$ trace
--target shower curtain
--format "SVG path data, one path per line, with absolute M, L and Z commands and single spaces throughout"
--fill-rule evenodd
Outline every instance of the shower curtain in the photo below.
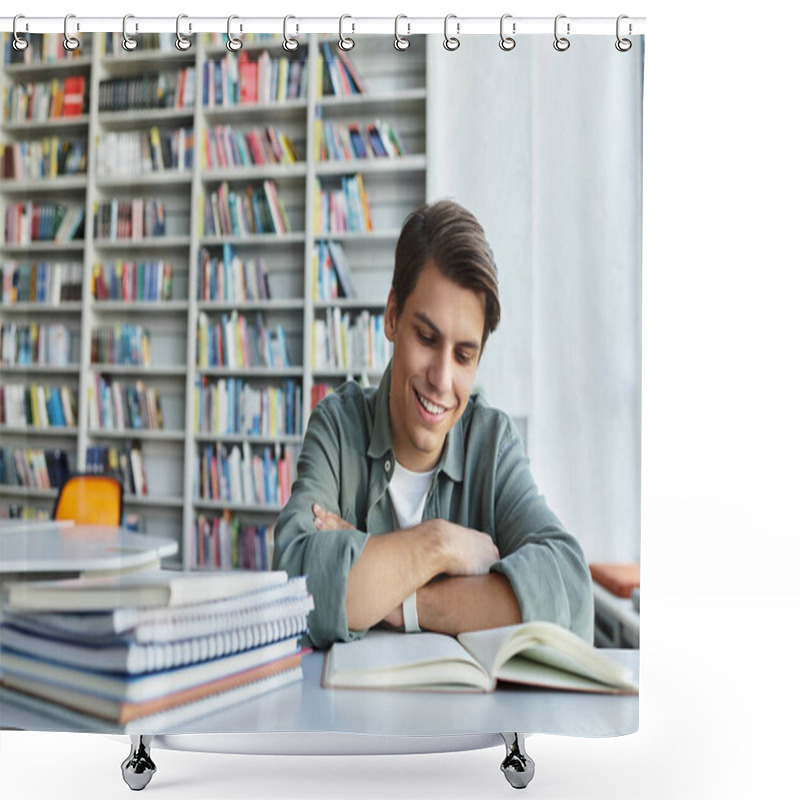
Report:
M 376 387 L 391 356 L 381 336 L 397 235 L 406 215 L 421 203 L 451 198 L 474 213 L 486 232 L 498 266 L 502 320 L 481 358 L 473 388 L 513 420 L 537 486 L 591 564 L 638 564 L 640 533 L 642 111 L 644 36 L 632 36 L 629 49 L 611 35 L 570 36 L 567 49 L 551 36 L 519 37 L 514 49 L 499 49 L 497 36 L 463 36 L 456 50 L 442 47 L 442 36 L 412 36 L 409 50 L 394 49 L 392 37 L 364 37 L 340 60 L 336 36 L 300 37 L 300 57 L 282 51 L 281 41 L 243 34 L 244 49 L 229 53 L 224 34 L 192 36 L 192 48 L 178 53 L 174 34 L 144 40 L 134 53 L 122 50 L 120 35 L 82 34 L 72 70 L 57 36 L 25 61 L 4 41 L 3 175 L 0 193 L 3 215 L 3 472 L 0 511 L 4 517 L 48 515 L 59 473 L 33 477 L 8 466 L 25 453 L 49 466 L 57 450 L 70 471 L 116 470 L 125 484 L 126 526 L 177 541 L 178 553 L 167 566 L 183 570 L 226 568 L 264 569 L 271 560 L 275 520 L 290 491 L 313 405 L 349 380 Z M 269 713 L 233 707 L 158 732 L 301 732 L 297 684 L 264 696 Z M 496 734 L 477 717 L 421 723 L 402 714 L 403 697 L 378 707 L 397 709 L 397 718 L 371 719 L 369 691 L 346 720 L 325 719 L 321 732 L 378 735 Z M 21 106 L 32 94 L 74 76 L 52 131 Z M 586 736 L 631 733 L 638 725 L 636 702 L 623 713 L 567 725 L 563 732 Z M 50 214 L 56 205 L 82 213 L 57 247 L 43 229 L 32 234 L 27 213 Z M 42 730 L 87 730 L 40 707 L 19 726 Z M 542 731 L 525 702 L 509 708 L 503 730 Z M 67 410 L 24 411 L 41 387 L 73 407 Z M 234 318 L 243 337 L 218 361 L 208 340 L 228 334 Z M 263 187 L 264 205 L 235 205 L 227 227 L 222 196 L 250 197 Z M 226 296 L 218 281 L 232 262 L 243 266 L 241 285 Z M 135 206 L 141 239 L 121 230 L 121 203 Z M 337 223 L 329 211 L 352 191 L 362 198 Z M 547 731 L 558 732 L 558 709 L 574 702 L 574 695 L 556 695 Z M 54 340 L 46 355 L 27 352 L 33 331 Z M 150 358 L 114 366 L 113 346 Z M 285 151 L 281 166 L 259 161 L 259 147 Z M 237 416 L 254 397 L 257 422 L 241 424 Z M 266 337 L 269 352 L 248 351 L 248 335 Z M 104 394 L 125 399 L 125 409 L 103 407 Z M 22 417 L 9 416 L 16 397 L 22 397 Z M 13 697 L 3 696 L 3 713 L 12 719 Z M 639 621 L 628 591 L 624 612 Z M 221 401 L 230 414 L 230 426 L 219 421 Z M 41 283 L 30 286 L 34 264 Z M 273 221 L 260 227 L 262 209 Z M 282 412 L 269 419 L 269 403 Z M 274 465 L 274 482 L 262 477 Z

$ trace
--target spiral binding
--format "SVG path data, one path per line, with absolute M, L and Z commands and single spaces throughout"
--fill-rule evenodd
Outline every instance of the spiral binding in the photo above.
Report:
M 517 23 L 511 14 L 503 14 L 499 21 L 500 40 L 499 45 L 504 52 L 509 52 L 516 47 Z M 571 21 L 562 13 L 554 18 L 554 48 L 560 52 L 566 52 L 570 47 Z M 461 22 L 455 14 L 448 14 L 444 19 L 444 48 L 452 53 L 460 47 Z M 631 39 L 627 37 L 633 34 L 633 27 L 629 17 L 623 14 L 616 18 L 616 39 L 614 47 L 623 54 L 633 49 Z M 344 14 L 339 17 L 339 48 L 344 51 L 352 50 L 355 46 L 356 21 L 350 14 Z M 405 51 L 410 47 L 411 23 L 406 15 L 400 14 L 394 20 L 394 47 L 399 51 Z M 287 52 L 295 51 L 299 45 L 299 18 L 288 14 L 283 21 L 283 47 Z M 13 17 L 11 46 L 18 51 L 26 50 L 28 43 L 21 31 L 21 21 L 29 19 L 20 13 Z M 70 30 L 70 21 L 77 19 L 75 14 L 67 14 L 64 19 L 64 49 L 74 52 L 80 45 L 80 40 Z M 237 52 L 244 47 L 243 40 L 233 33 L 232 22 L 241 19 L 238 15 L 230 15 L 227 20 L 227 48 L 232 52 Z M 135 19 L 134 14 L 126 14 L 122 19 L 122 48 L 129 52 L 137 48 L 138 41 L 128 32 L 128 22 Z M 191 47 L 193 41 L 181 31 L 181 21 L 189 18 L 187 14 L 179 14 L 176 19 L 176 36 L 175 45 L 178 50 L 185 51 Z M 406 20 L 407 33 L 401 37 L 400 20 Z M 623 20 L 628 20 L 627 36 L 623 36 Z M 30 32 L 30 22 L 24 22 L 25 33 Z M 82 31 L 79 20 L 75 25 L 75 33 Z M 240 22 L 238 34 L 244 34 L 244 24 Z M 191 20 L 188 24 L 188 34 L 193 34 Z M 345 25 L 348 20 L 350 29 L 346 36 Z M 290 24 L 294 21 L 294 33 L 290 32 Z M 510 24 L 512 36 L 506 31 Z M 561 20 L 567 20 L 565 24 L 560 28 Z M 137 22 L 134 29 L 140 30 Z

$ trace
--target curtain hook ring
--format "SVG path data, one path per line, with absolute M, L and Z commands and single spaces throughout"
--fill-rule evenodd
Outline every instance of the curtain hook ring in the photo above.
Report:
M 554 32 L 555 40 L 553 45 L 556 50 L 563 52 L 569 49 L 571 43 L 567 38 L 559 36 L 558 27 L 559 20 L 568 18 L 566 14 L 560 14 L 555 17 L 554 28 Z M 567 21 L 567 35 L 570 35 L 570 23 Z
M 135 19 L 134 15 L 130 14 L 126 14 L 123 18 L 122 27 L 122 40 L 121 45 L 124 50 L 128 51 L 132 51 L 136 49 L 138 45 L 138 41 L 136 39 L 129 36 L 127 30 L 127 23 L 129 19 Z M 135 27 L 138 32 L 138 23 L 136 23 Z
M 12 27 L 13 35 L 12 46 L 16 51 L 21 52 L 27 48 L 29 44 L 28 40 L 20 36 L 17 27 L 18 20 L 25 19 L 24 15 L 19 14 L 14 16 L 13 21 L 13 29 Z M 27 30 L 27 22 L 26 24 L 26 32 Z
M 187 51 L 191 46 L 191 40 L 181 34 L 180 25 L 182 19 L 188 18 L 188 14 L 178 14 L 176 21 L 176 38 L 175 45 L 178 50 L 183 51 Z M 191 22 L 188 29 L 191 31 Z
M 394 47 L 399 51 L 407 50 L 410 46 L 410 39 L 400 36 L 399 31 L 399 20 L 409 18 L 405 15 L 400 14 L 395 19 L 395 38 Z M 408 28 L 407 35 L 410 35 L 410 23 L 406 23 Z
M 288 26 L 289 20 L 295 20 L 296 16 L 288 15 L 284 18 L 283 33 L 284 40 L 283 43 L 283 49 L 290 52 L 296 50 L 299 45 L 297 38 L 289 35 L 288 30 Z
M 632 43 L 630 39 L 626 38 L 621 38 L 620 29 L 621 31 L 621 20 L 630 18 L 626 15 L 621 15 L 617 18 L 616 25 L 616 37 L 615 48 L 621 52 L 626 52 L 631 49 Z M 628 25 L 628 34 L 632 34 L 632 26 L 630 22 Z
M 68 29 L 69 20 L 76 18 L 76 14 L 66 14 L 64 22 L 64 37 L 63 46 L 65 50 L 71 52 L 77 49 L 81 42 L 75 37 L 69 34 Z M 75 29 L 79 31 L 79 23 Z
M 243 46 L 243 40 L 231 34 L 231 27 L 232 21 L 240 18 L 236 15 L 232 15 L 228 17 L 227 26 L 227 38 L 226 47 L 231 52 L 238 52 Z M 240 32 L 242 27 L 240 24 Z
M 353 49 L 355 45 L 355 41 L 350 37 L 345 37 L 343 31 L 343 24 L 345 19 L 352 19 L 351 15 L 345 14 L 340 17 L 339 24 L 339 47 L 341 50 L 348 51 Z M 352 28 L 351 33 L 355 33 L 355 24 L 351 23 Z
M 449 14 L 445 17 L 444 26 L 444 40 L 443 45 L 445 49 L 451 52 L 457 50 L 460 46 L 460 40 L 455 36 L 452 37 L 448 35 L 448 27 L 450 19 L 457 19 L 456 14 Z M 460 33 L 460 23 L 456 22 L 456 33 Z
M 512 14 L 505 14 L 501 17 L 500 24 L 500 40 L 499 45 L 501 49 L 507 52 L 513 50 L 516 45 L 516 41 L 513 37 L 504 35 L 504 25 L 506 20 L 512 18 Z M 515 21 L 512 25 L 512 33 L 516 34 L 516 24 Z

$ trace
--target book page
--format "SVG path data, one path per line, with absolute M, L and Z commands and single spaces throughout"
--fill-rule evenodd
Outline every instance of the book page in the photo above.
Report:
M 441 684 L 445 685 L 464 684 L 489 689 L 493 682 L 479 664 L 450 636 L 431 633 L 408 634 L 385 631 L 371 631 L 364 639 L 347 643 L 337 643 L 332 646 L 326 660 L 325 685 L 387 687 L 397 686 Z

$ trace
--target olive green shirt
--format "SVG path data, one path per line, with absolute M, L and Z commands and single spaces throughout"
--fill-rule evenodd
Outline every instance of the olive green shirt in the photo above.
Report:
M 359 557 L 369 536 L 391 532 L 396 528 L 390 496 L 387 490 L 395 465 L 389 421 L 390 362 L 378 388 L 363 388 L 349 381 L 321 401 L 312 412 L 297 465 L 297 476 L 289 500 L 279 516 L 275 532 L 274 568 L 286 570 L 290 576 L 305 574 L 315 607 L 309 618 L 309 638 L 314 647 L 325 648 L 335 641 L 349 641 L 362 637 L 367 631 L 349 629 L 344 605 L 349 571 Z M 490 571 L 506 575 L 515 594 L 524 620 L 546 620 L 560 624 L 591 642 L 593 637 L 593 597 L 589 569 L 577 540 L 565 531 L 536 488 L 518 431 L 505 413 L 490 407 L 481 395 L 472 395 L 461 418 L 449 432 L 424 507 L 423 520 L 442 518 L 491 535 L 501 555 Z M 318 531 L 314 524 L 314 502 L 351 523 L 356 529 Z

